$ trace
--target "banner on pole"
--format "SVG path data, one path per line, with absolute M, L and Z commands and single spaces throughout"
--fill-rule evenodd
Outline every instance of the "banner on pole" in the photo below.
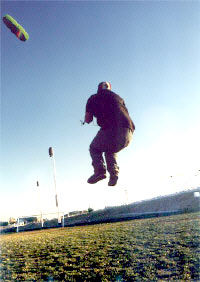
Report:
M 58 202 L 57 195 L 55 195 L 56 205 L 57 208 L 58 206 Z
M 53 155 L 53 148 L 51 147 L 49 147 L 49 156 L 52 157 Z

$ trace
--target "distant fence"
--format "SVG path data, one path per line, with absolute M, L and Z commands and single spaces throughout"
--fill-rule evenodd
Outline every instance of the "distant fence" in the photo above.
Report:
M 150 218 L 167 216 L 181 214 L 184 212 L 180 210 L 174 210 L 172 211 L 161 211 L 153 212 L 133 213 L 124 213 L 113 215 L 102 216 L 102 217 L 92 215 L 92 213 L 86 217 L 81 217 L 65 218 L 65 227 L 75 226 L 88 225 L 104 223 L 109 223 L 123 221 L 129 220 L 140 219 Z
M 21 226 L 22 231 L 27 230 L 43 228 L 44 228 L 46 224 L 46 228 L 47 227 L 49 222 L 53 221 L 53 224 L 54 226 L 57 221 L 57 225 L 60 226 L 64 227 L 64 212 L 61 212 L 57 213 L 49 213 L 37 215 L 21 216 L 20 215 L 17 219 L 17 222 L 15 226 L 16 228 L 16 232 L 19 232 Z M 29 219 L 33 219 L 33 221 L 32 222 L 28 222 Z M 35 217 L 35 222 L 34 220 Z

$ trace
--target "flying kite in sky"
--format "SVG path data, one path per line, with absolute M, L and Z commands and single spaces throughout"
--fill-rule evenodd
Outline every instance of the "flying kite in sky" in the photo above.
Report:
M 25 41 L 29 39 L 29 35 L 28 34 L 23 27 L 19 24 L 17 22 L 14 18 L 9 15 L 5 15 L 3 18 L 3 21 L 5 24 L 11 31 L 13 33 L 17 36 L 17 38 L 21 40 L 21 41 Z

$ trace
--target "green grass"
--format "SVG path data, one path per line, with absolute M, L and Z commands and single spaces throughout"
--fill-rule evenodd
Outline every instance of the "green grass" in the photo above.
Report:
M 199 213 L 189 214 L 158 218 L 97 225 L 44 230 L 4 235 L 0 236 L 1 244 L 1 268 L 0 281 L 110 281 L 179 281 L 200 281 L 199 276 Z

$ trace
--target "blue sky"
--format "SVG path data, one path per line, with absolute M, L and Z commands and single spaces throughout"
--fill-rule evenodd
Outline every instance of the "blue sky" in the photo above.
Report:
M 41 206 L 44 212 L 56 212 L 54 196 L 53 165 L 48 153 L 48 147 L 53 146 L 55 153 L 58 195 L 60 210 L 66 212 L 78 209 L 86 209 L 90 206 L 95 209 L 107 206 L 124 204 L 127 200 L 131 202 L 176 192 L 193 187 L 199 186 L 200 152 L 200 116 L 199 112 L 200 96 L 199 78 L 200 74 L 200 2 L 196 1 L 47 1 L 1 1 L 1 19 L 6 13 L 12 16 L 29 32 L 29 41 L 20 42 L 1 21 L 1 165 L 2 169 L 0 214 L 3 220 L 13 216 L 38 214 Z M 89 96 L 96 92 L 98 83 L 104 80 L 111 82 L 113 91 L 123 97 L 136 127 L 132 144 L 119 154 L 120 178 L 117 186 L 112 188 L 107 186 L 107 179 L 95 185 L 86 184 L 88 178 L 93 172 L 88 147 L 99 128 L 93 124 L 81 126 L 79 121 L 84 118 L 85 105 Z M 40 203 L 38 199 L 39 192 L 35 182 L 40 181 Z

